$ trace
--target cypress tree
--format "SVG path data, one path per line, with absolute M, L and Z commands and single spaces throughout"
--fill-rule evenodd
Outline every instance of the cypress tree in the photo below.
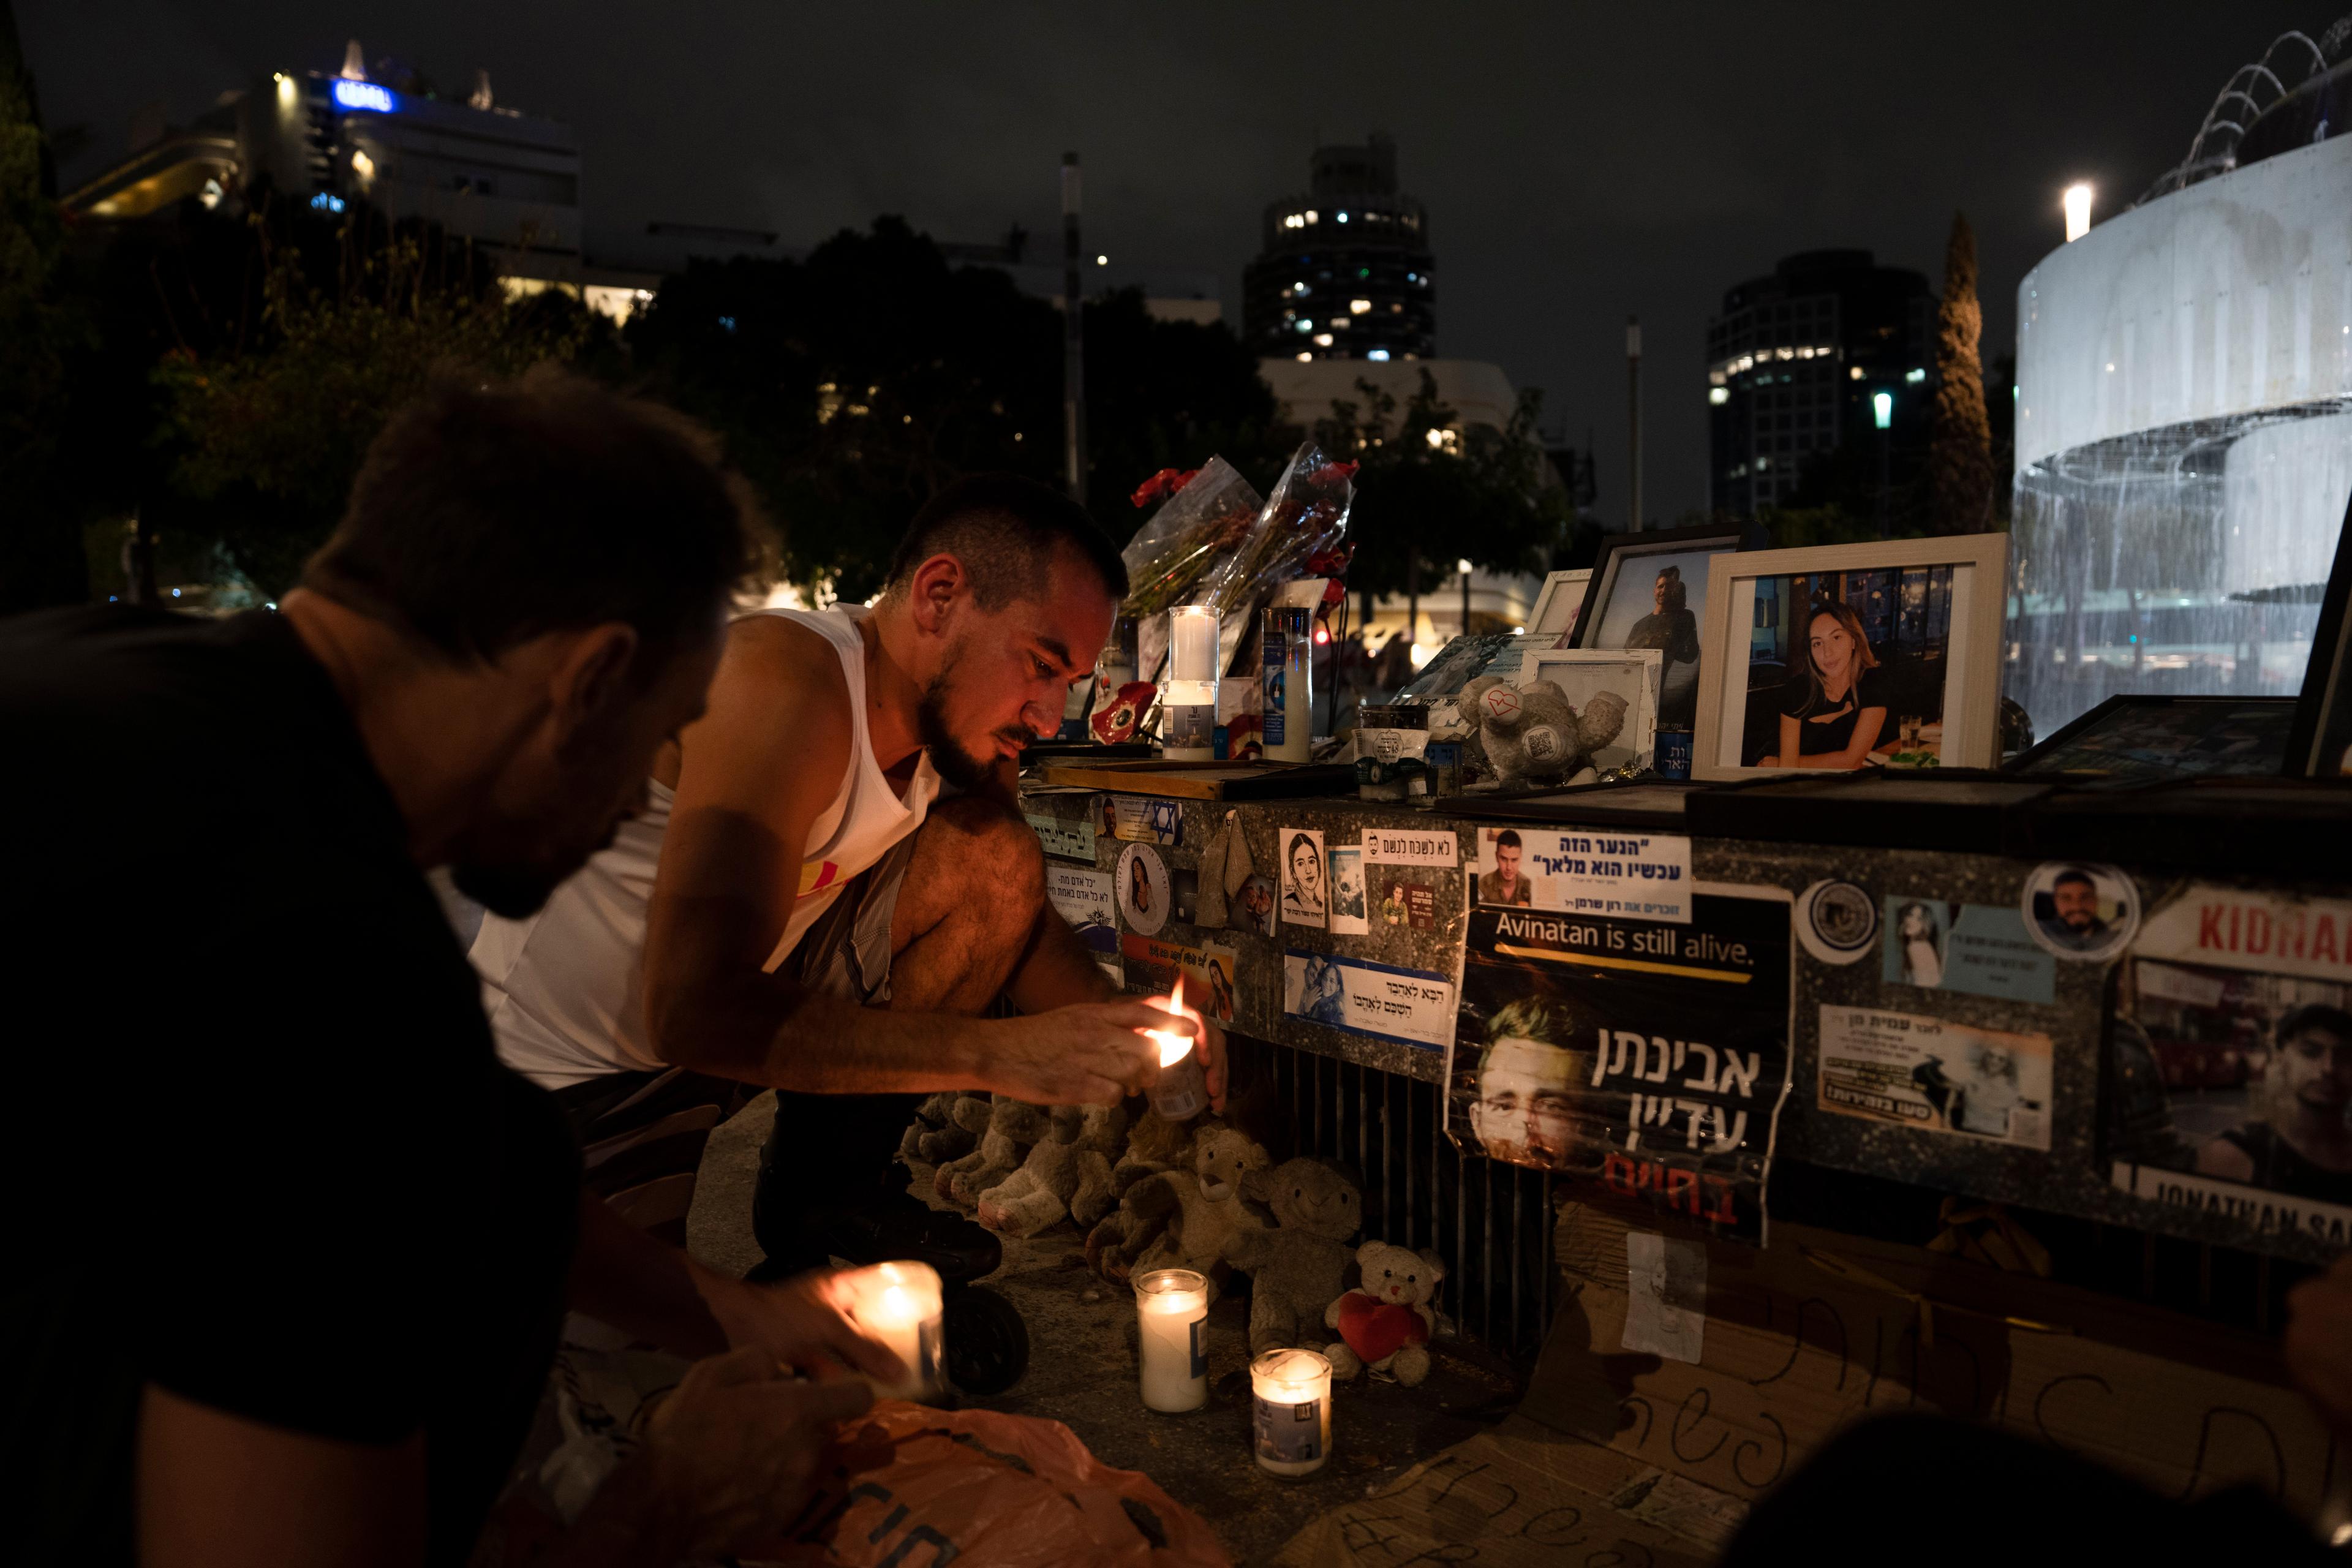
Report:
M 1972 231 L 1964 214 L 1956 213 L 1948 246 L 1944 288 L 1937 316 L 1937 383 L 1931 406 L 1928 472 L 1930 528 L 1938 534 L 1979 532 L 1992 526 L 1995 477 L 1979 351 L 1981 311 L 1977 291 L 1977 262 Z

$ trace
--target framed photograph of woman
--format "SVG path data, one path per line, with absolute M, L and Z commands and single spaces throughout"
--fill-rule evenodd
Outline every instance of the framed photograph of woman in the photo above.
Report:
M 1868 767 L 1990 767 L 1997 759 L 2000 651 L 2007 536 L 1987 534 L 1725 554 L 1710 562 L 1694 749 L 1694 776 L 1704 780 L 1772 776 L 1776 771 L 1850 771 Z
M 1583 605 L 1574 624 L 1573 647 L 1610 650 L 1656 648 L 1663 654 L 1657 728 L 1673 731 L 1690 730 L 1695 719 L 1711 560 L 1739 549 L 1742 525 L 1711 524 L 1692 528 L 1611 535 L 1601 544 Z

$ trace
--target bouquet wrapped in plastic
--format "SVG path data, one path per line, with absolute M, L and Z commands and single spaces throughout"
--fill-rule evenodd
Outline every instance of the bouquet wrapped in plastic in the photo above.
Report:
M 1303 574 L 1309 560 L 1334 551 L 1343 542 L 1352 501 L 1355 462 L 1331 462 L 1310 439 L 1295 451 L 1274 491 L 1237 550 L 1210 573 L 1193 602 L 1210 605 L 1223 616 L 1247 610 L 1271 588 Z
M 1264 503 L 1247 479 L 1221 458 L 1213 458 L 1202 468 L 1193 471 L 1162 470 L 1137 490 L 1134 500 L 1139 506 L 1164 497 L 1162 503 L 1121 552 L 1131 588 L 1119 614 L 1144 621 L 1190 599 L 1205 575 L 1249 537 Z

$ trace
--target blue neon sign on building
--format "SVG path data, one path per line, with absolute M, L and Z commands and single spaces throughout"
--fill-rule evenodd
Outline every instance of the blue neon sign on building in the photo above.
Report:
M 337 79 L 331 85 L 331 93 L 335 103 L 342 109 L 390 113 L 395 111 L 396 100 L 390 89 L 373 82 Z

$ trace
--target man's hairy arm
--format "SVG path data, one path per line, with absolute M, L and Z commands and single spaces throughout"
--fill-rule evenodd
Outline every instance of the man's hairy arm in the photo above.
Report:
M 758 616 L 736 623 L 702 720 L 685 731 L 672 813 L 648 911 L 645 988 L 649 1039 L 664 1060 L 723 1077 L 803 1092 L 843 1093 L 1010 1089 L 1076 1101 L 1114 1099 L 1122 1083 L 1103 1072 L 1103 1053 L 1071 1049 L 1106 1036 L 1105 1020 L 1066 1015 L 1007 1022 L 870 1008 L 807 990 L 761 969 L 789 919 L 810 834 L 851 764 L 855 733 L 849 694 L 832 647 L 817 635 L 780 617 Z M 1137 1013 L 1128 1027 L 1150 1021 L 1139 1004 L 1106 1004 L 1107 1010 Z

